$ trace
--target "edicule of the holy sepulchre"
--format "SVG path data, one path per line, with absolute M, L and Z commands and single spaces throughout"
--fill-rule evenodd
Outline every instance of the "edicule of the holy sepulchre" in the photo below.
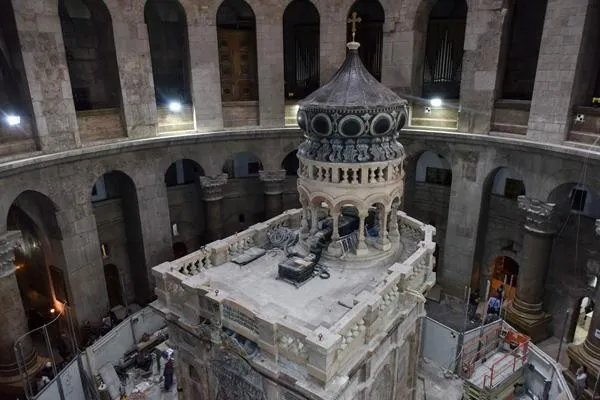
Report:
M 415 399 L 422 317 L 425 313 L 424 294 L 435 282 L 434 263 L 435 229 L 399 211 L 404 187 L 404 150 L 397 137 L 407 118 L 407 102 L 373 78 L 361 63 L 356 42 L 350 42 L 345 62 L 329 82 L 300 102 L 297 118 L 305 138 L 299 149 L 298 188 L 302 209 L 290 210 L 233 236 L 213 242 L 196 252 L 154 268 L 158 300 L 153 304 L 168 319 L 171 341 L 178 351 L 178 379 L 187 399 L 371 399 Z

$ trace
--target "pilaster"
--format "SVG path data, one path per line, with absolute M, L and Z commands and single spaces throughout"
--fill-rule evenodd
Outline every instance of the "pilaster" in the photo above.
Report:
M 14 250 L 20 246 L 22 237 L 20 231 L 10 231 L 0 235 L 0 301 L 2 305 L 3 321 L 0 330 L 0 384 L 20 381 L 21 378 L 14 347 L 17 340 L 29 330 L 23 305 L 15 273 L 16 269 L 14 262 Z M 21 362 L 25 362 L 27 369 L 32 368 L 36 363 L 37 358 L 35 350 L 29 337 L 20 340 L 19 349 L 22 357 Z
M 346 54 L 346 14 L 349 10 L 341 10 L 336 2 L 324 0 L 325 1 L 318 1 L 318 7 L 321 19 L 320 32 L 320 71 L 320 84 L 323 85 L 333 76 L 343 62 Z
M 20 42 L 25 74 L 32 103 L 32 110 L 35 123 L 35 130 L 37 134 L 41 150 L 48 152 L 57 152 L 81 146 L 76 116 L 59 15 L 57 1 L 47 0 L 22 0 L 17 5 L 14 1 L 14 10 L 17 32 Z
M 260 7 L 256 25 L 257 45 L 257 58 L 259 102 L 259 123 L 261 127 L 283 127 L 285 123 L 285 105 L 283 59 L 283 9 L 274 13 L 274 5 Z
M 280 214 L 283 212 L 283 195 L 286 172 L 285 170 L 271 170 L 269 171 L 259 171 L 259 177 L 263 185 L 265 204 L 265 213 L 267 219 L 271 218 Z
M 469 7 L 467 17 L 462 68 L 460 96 L 460 107 L 458 130 L 461 132 L 488 133 L 490 129 L 493 110 L 496 97 L 499 73 L 498 69 L 505 23 L 507 14 L 501 7 L 501 1 L 477 1 Z
M 216 23 L 215 15 L 218 6 L 208 7 L 196 2 L 187 1 L 183 2 L 187 15 L 192 92 L 196 126 L 196 131 L 208 131 L 223 128 L 223 122 L 218 49 Z
M 575 84 L 578 66 L 583 60 L 584 55 L 580 52 L 587 13 L 590 0 L 548 0 L 535 80 L 527 133 L 527 138 L 536 141 L 559 144 L 565 140 L 571 124 L 571 110 L 575 94 Z
M 523 251 L 523 264 L 519 271 L 516 297 L 512 303 L 508 304 L 506 308 L 508 321 L 531 337 L 535 343 L 549 337 L 548 327 L 552 316 L 543 310 L 543 303 L 544 289 L 552 247 L 554 237 L 556 233 L 556 215 L 555 204 L 545 202 L 524 196 L 519 196 L 518 201 L 520 209 L 525 212 Z
M 124 6 L 120 0 L 106 0 L 105 2 L 110 11 L 112 17 L 115 46 L 120 82 L 123 114 L 128 137 L 135 138 L 150 137 L 157 135 L 157 112 L 147 27 L 144 20 L 144 2 L 136 2 L 134 6 Z
M 223 189 L 227 183 L 228 175 L 226 174 L 221 174 L 213 177 L 203 176 L 199 177 L 200 184 L 202 191 L 201 195 L 205 205 L 205 218 L 207 238 L 209 242 L 221 239 L 223 234 L 222 207 L 222 200 L 224 196 Z

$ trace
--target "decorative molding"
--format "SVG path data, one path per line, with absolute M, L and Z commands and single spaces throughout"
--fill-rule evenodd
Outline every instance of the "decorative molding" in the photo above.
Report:
M 22 245 L 22 235 L 20 231 L 8 231 L 0 236 L 0 278 L 5 277 L 13 273 L 16 269 L 14 262 L 15 261 L 14 254 L 15 249 Z
M 278 195 L 283 193 L 284 189 L 284 184 L 286 176 L 286 170 L 279 169 L 281 170 L 263 170 L 259 171 L 259 179 L 263 182 L 264 192 L 267 195 Z
M 223 199 L 223 188 L 227 183 L 228 179 L 228 175 L 225 173 L 212 177 L 204 176 L 199 176 L 200 185 L 202 189 L 202 199 L 205 201 L 217 201 Z
M 525 224 L 525 228 L 534 232 L 552 234 L 556 232 L 556 225 L 555 221 L 556 211 L 554 203 L 548 203 L 522 195 L 518 197 L 519 209 L 524 210 L 526 219 Z
M 595 234 L 599 236 L 600 236 L 600 219 L 597 219 L 595 222 Z

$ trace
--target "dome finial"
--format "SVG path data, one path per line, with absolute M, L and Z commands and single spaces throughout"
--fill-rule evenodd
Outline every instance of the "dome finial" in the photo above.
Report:
M 350 17 L 347 22 L 352 25 L 351 29 L 352 35 L 352 43 L 355 43 L 355 37 L 357 29 L 356 28 L 357 23 L 363 22 L 362 21 L 362 20 L 359 16 L 358 18 L 358 14 L 355 10 L 351 15 L 351 19 Z

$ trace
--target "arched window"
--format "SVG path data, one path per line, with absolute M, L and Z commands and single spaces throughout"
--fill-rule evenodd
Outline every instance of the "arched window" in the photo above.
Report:
M 319 87 L 319 29 L 320 19 L 318 11 L 309 0 L 294 0 L 289 4 L 284 13 L 283 19 L 284 51 L 285 99 L 302 99 Z
M 380 3 L 376 0 L 357 0 L 352 6 L 348 14 L 348 19 L 351 19 L 354 12 L 355 12 L 360 21 L 357 25 L 355 40 L 361 44 L 359 50 L 359 55 L 363 63 L 367 69 L 377 80 L 381 81 L 382 56 L 383 42 L 383 25 L 385 18 L 384 11 Z M 347 29 L 347 41 L 352 41 L 352 24 L 349 23 Z
M 531 100 L 532 96 L 545 17 L 547 0 L 515 0 L 510 21 L 511 27 L 502 88 L 502 98 L 516 100 Z
M 256 40 L 256 23 L 254 13 L 249 5 L 243 0 L 225 0 L 220 6 L 217 12 L 217 34 L 221 81 L 222 98 L 223 102 L 258 100 L 258 86 Z
M 438 97 L 449 99 L 459 99 L 466 22 L 467 6 L 464 0 L 438 0 L 433 7 L 429 16 L 423 82 L 423 97 L 429 98 Z

